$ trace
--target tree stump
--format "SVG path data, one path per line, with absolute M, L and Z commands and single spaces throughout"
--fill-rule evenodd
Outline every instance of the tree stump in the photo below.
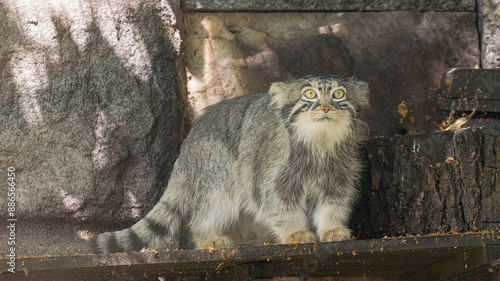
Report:
M 488 230 L 498 230 L 500 226 L 500 172 L 499 168 L 500 156 L 500 125 L 462 129 L 452 132 L 448 131 L 416 135 L 409 135 L 397 137 L 373 139 L 367 142 L 366 152 L 369 174 L 362 185 L 358 208 L 353 217 L 352 226 L 360 238 L 409 235 L 422 235 L 434 233 L 461 232 Z

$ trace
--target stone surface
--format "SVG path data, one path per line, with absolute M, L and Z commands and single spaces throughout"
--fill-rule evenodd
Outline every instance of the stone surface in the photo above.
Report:
M 437 96 L 435 92 L 439 85 L 441 74 L 453 67 L 478 67 L 479 61 L 478 38 L 475 13 L 462 12 L 426 13 L 404 11 L 400 12 L 360 13 L 230 13 L 217 14 L 203 13 L 193 13 L 185 15 L 183 23 L 184 29 L 183 59 L 186 67 L 189 101 L 196 117 L 208 105 L 231 97 L 268 89 L 269 82 L 307 75 L 336 74 L 353 75 L 368 82 L 370 86 L 371 109 L 363 117 L 370 127 L 372 135 L 387 135 L 410 132 L 432 131 L 441 120 L 441 116 L 436 117 L 437 105 Z
M 489 68 L 500 69 L 500 0 L 478 0 L 478 11 L 479 27 L 481 35 L 481 58 L 482 68 L 491 69 Z
M 180 45 L 179 31 L 174 28 L 179 3 L 175 1 L 159 1 L 139 0 L 125 1 L 106 1 L 1 1 L 0 6 L 0 165 L 1 182 L 7 181 L 7 167 L 15 167 L 16 199 L 16 214 L 18 221 L 17 255 L 68 254 L 87 252 L 84 239 L 94 230 L 101 231 L 113 228 L 114 221 L 131 222 L 148 211 L 155 204 L 162 192 L 180 146 L 179 130 L 183 114 L 181 88 L 176 62 Z M 7 191 L 3 188 L 0 199 L 2 226 L 6 218 Z M 5 255 L 8 244 L 1 242 L 0 255 Z
M 407 10 L 430 11 L 466 11 L 475 12 L 476 2 L 473 0 L 461 0 L 457 1 L 441 0 L 436 1 L 414 0 L 395 0 L 391 1 L 369 0 L 354 0 L 350 1 L 336 0 L 314 0 L 300 1 L 296 0 L 292 1 L 280 0 L 276 1 L 256 0 L 247 1 L 229 0 L 185 0 L 184 5 L 186 9 L 193 11 L 228 11 L 232 12 L 239 11 L 332 11 L 384 11 Z

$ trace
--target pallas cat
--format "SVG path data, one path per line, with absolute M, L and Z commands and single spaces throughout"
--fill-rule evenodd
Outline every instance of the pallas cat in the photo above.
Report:
M 360 110 L 369 105 L 367 83 L 352 78 L 346 79 L 336 76 L 308 76 L 291 82 L 277 82 L 272 84 L 269 91 L 245 95 L 210 106 L 196 122 L 184 142 L 166 188 L 160 200 L 146 216 L 129 228 L 114 232 L 106 232 L 92 238 L 91 243 L 94 252 L 109 252 L 138 251 L 144 248 L 155 248 L 164 242 L 166 237 L 173 237 L 178 233 L 182 222 L 195 246 L 199 248 L 233 246 L 244 243 L 279 242 L 277 243 L 336 241 L 350 239 L 351 233 L 347 226 L 356 194 L 356 183 L 362 167 L 358 154 L 359 142 L 367 132 L 365 123 L 359 119 Z

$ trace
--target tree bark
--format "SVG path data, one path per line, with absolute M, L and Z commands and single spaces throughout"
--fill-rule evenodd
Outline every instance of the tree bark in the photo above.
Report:
M 500 125 L 488 127 L 462 129 L 451 132 L 444 132 L 375 139 L 368 141 L 366 149 L 366 155 L 370 171 L 364 181 L 357 210 L 353 218 L 353 228 L 361 238 L 408 235 L 423 235 L 432 233 L 477 231 L 484 230 L 498 230 L 500 226 Z

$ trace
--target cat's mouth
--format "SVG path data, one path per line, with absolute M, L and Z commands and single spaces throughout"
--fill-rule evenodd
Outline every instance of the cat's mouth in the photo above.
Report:
M 338 121 L 338 117 L 326 116 L 323 116 L 319 117 L 313 117 L 310 119 L 314 122 L 319 122 L 323 123 L 332 122 Z
M 328 122 L 337 122 L 346 117 L 341 111 L 331 111 L 327 113 L 326 113 L 322 111 L 313 111 L 308 113 L 309 119 L 313 122 L 319 122 L 323 123 Z
M 334 121 L 338 120 L 338 114 L 335 114 L 331 112 L 327 113 L 321 112 L 312 112 L 312 114 L 310 114 L 310 116 L 314 121 L 319 122 L 325 122 Z
M 334 121 L 333 119 L 327 116 L 323 116 L 325 117 L 321 117 L 316 120 L 319 122 L 323 122 Z

